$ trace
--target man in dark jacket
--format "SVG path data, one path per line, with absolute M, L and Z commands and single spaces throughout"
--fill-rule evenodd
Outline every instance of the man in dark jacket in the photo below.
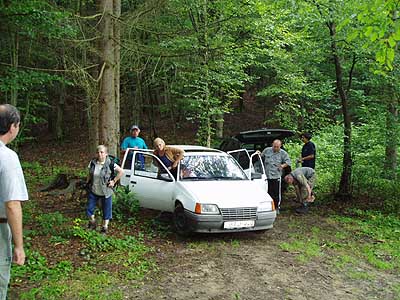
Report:
M 310 141 L 312 136 L 310 133 L 304 133 L 302 134 L 301 135 L 301 140 L 302 140 L 304 144 L 302 148 L 301 156 L 298 160 L 301 164 L 302 162 L 302 167 L 309 167 L 315 169 L 316 149 L 315 145 L 314 143 Z

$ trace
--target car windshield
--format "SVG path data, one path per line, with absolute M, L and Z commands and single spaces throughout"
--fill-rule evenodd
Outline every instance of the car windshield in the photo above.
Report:
M 185 180 L 247 180 L 247 176 L 232 157 L 228 156 L 212 155 L 201 154 L 197 155 L 193 155 L 187 156 L 181 161 L 180 170 L 180 180 Z

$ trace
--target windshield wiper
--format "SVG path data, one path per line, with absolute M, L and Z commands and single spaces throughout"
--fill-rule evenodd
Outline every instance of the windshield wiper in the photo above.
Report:
M 212 177 L 204 177 L 198 176 L 196 177 L 187 177 L 181 178 L 181 180 L 185 180 L 186 182 L 186 180 L 190 181 L 203 180 L 211 180 L 214 178 Z
M 223 180 L 244 180 L 244 178 L 236 176 L 230 176 L 232 177 L 226 176 L 213 176 L 212 179 Z

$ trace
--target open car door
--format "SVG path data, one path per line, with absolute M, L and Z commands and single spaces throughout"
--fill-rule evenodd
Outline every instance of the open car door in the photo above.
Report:
M 129 177 L 125 177 L 123 185 L 125 185 L 127 178 L 129 188 L 134 194 L 139 201 L 141 207 L 164 211 L 173 211 L 173 195 L 175 184 L 175 178 L 156 156 L 149 152 L 135 149 L 132 152 L 131 169 L 127 172 L 125 172 L 125 176 L 129 173 Z
M 228 151 L 227 153 L 231 155 L 239 164 L 241 167 L 245 172 L 249 179 L 251 179 L 251 158 L 247 150 L 245 149 L 237 149 L 239 150 Z
M 266 190 L 268 193 L 268 184 L 265 169 L 264 164 L 260 155 L 256 152 L 250 156 L 250 164 L 251 162 L 250 170 L 251 168 L 253 174 L 261 174 L 261 178 L 257 178 L 252 179 L 258 182 L 262 188 Z M 254 175 L 251 176 L 254 177 Z
M 239 164 L 245 172 L 249 179 L 256 181 L 260 186 L 268 192 L 268 184 L 265 171 L 264 165 L 262 161 L 261 157 L 258 153 L 254 153 L 250 156 L 247 149 L 240 149 L 239 150 L 227 151 Z

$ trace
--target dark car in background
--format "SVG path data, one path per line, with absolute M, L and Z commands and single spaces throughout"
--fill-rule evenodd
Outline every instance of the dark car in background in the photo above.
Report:
M 241 149 L 247 149 L 249 152 L 251 154 L 257 150 L 261 151 L 267 147 L 270 147 L 272 143 L 275 139 L 280 139 L 283 143 L 286 139 L 295 135 L 294 131 L 283 129 L 262 128 L 260 129 L 240 132 L 240 133 L 230 138 L 225 139 L 220 145 L 219 149 L 226 152 L 229 151 Z
M 230 138 L 226 139 L 220 144 L 219 149 L 229 153 L 249 175 L 253 172 L 260 173 L 264 172 L 260 155 L 252 155 L 257 149 L 261 152 L 267 147 L 271 147 L 272 143 L 275 139 L 279 139 L 284 143 L 286 139 L 295 135 L 294 131 L 283 129 L 262 128 L 256 130 L 244 131 Z M 283 177 L 291 172 L 291 166 L 285 168 L 283 172 Z M 284 185 L 284 189 L 287 187 L 283 180 Z

